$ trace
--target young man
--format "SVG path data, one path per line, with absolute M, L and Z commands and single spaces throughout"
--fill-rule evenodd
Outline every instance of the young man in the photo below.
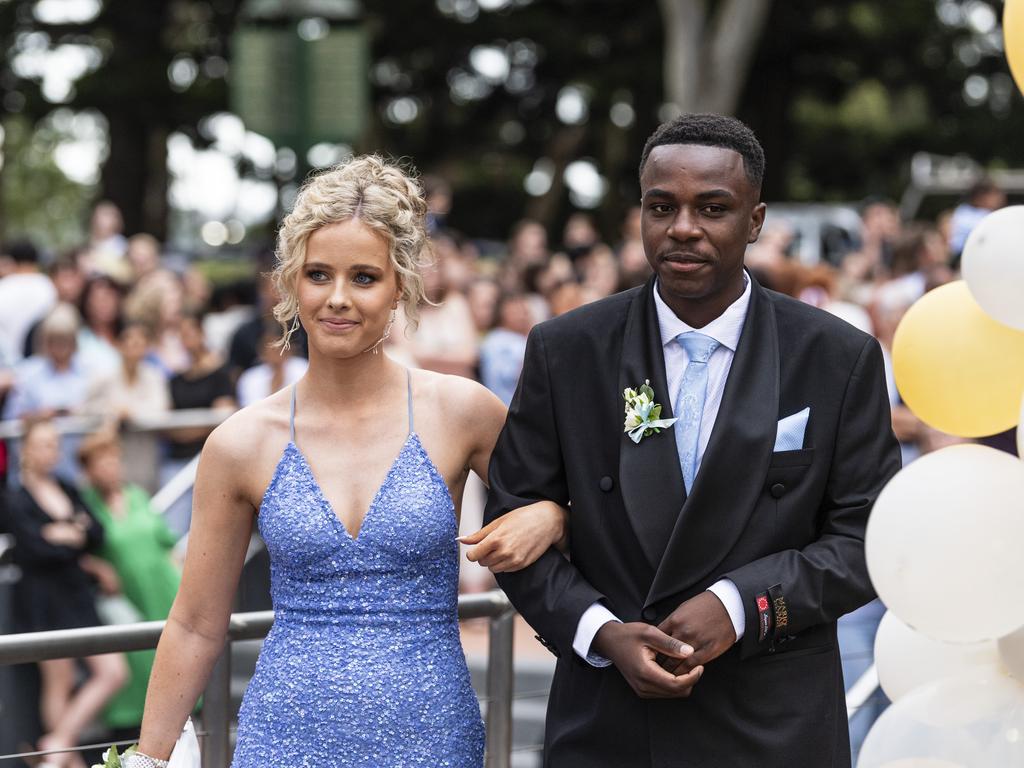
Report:
M 848 766 L 851 759 L 835 620 L 872 598 L 862 542 L 868 514 L 881 488 L 899 468 L 899 449 L 892 432 L 880 350 L 876 341 L 828 314 L 762 288 L 742 267 L 746 246 L 757 239 L 766 211 L 759 197 L 765 157 L 752 131 L 734 119 L 711 115 L 685 115 L 659 128 L 648 141 L 641 160 L 642 241 L 655 276 L 646 284 L 535 327 L 529 339 L 523 373 L 491 462 L 487 521 L 541 497 L 571 506 L 570 559 L 552 550 L 523 571 L 499 575 L 499 583 L 558 659 L 547 718 L 545 765 L 665 768 Z M 629 421 L 624 389 L 638 390 L 647 381 L 662 412 L 654 414 L 634 404 L 635 415 L 676 421 L 657 430 Z

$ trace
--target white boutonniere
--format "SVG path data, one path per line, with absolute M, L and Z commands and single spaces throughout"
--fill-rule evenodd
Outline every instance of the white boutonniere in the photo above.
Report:
M 661 429 L 670 427 L 676 422 L 677 418 L 665 419 L 660 418 L 662 406 L 654 401 L 654 391 L 649 385 L 649 380 L 645 380 L 644 384 L 637 390 L 630 388 L 624 390 L 623 395 L 625 402 L 625 415 L 624 430 L 633 442 L 638 444 L 643 437 L 659 433 Z

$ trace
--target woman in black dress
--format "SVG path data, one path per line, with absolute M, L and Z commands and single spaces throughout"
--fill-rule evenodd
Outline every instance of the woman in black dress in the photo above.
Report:
M 234 384 L 227 364 L 218 354 L 208 348 L 202 325 L 202 317 L 199 313 L 185 312 L 182 317 L 179 328 L 181 341 L 189 357 L 189 368 L 171 377 L 169 387 L 173 409 L 235 409 Z M 213 427 L 193 427 L 174 430 L 168 434 L 169 439 L 168 454 L 161 467 L 160 485 L 164 486 L 201 451 Z M 191 528 L 192 490 L 191 488 L 171 504 L 165 515 L 169 527 L 179 536 L 184 534 Z
M 7 492 L 5 527 L 16 537 L 15 561 L 23 573 L 14 593 L 13 617 L 16 632 L 29 632 L 99 625 L 91 580 L 80 565 L 80 558 L 102 542 L 102 528 L 86 509 L 74 487 L 52 474 L 60 458 L 60 436 L 50 420 L 29 422 L 23 438 L 21 456 L 21 487 Z M 122 654 L 110 654 L 84 659 L 90 676 L 76 689 L 76 669 L 74 659 L 58 659 L 39 662 L 41 680 L 40 713 L 45 734 L 38 743 L 41 750 L 59 749 L 76 745 L 80 730 L 96 716 L 103 706 L 127 681 L 127 667 Z M 49 762 L 62 768 L 85 764 L 75 753 L 64 753 L 49 757 Z

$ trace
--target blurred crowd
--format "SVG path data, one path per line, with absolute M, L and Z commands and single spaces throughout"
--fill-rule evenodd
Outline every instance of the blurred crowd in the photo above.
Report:
M 265 273 L 272 267 L 269 250 L 256 255 L 250 283 L 211 286 L 200 269 L 162 253 L 161 244 L 147 233 L 124 237 L 117 207 L 104 201 L 94 208 L 88 244 L 64 254 L 44 257 L 29 241 L 9 241 L 0 257 L 0 396 L 4 420 L 77 414 L 98 417 L 112 430 L 129 421 L 142 422 L 174 409 L 240 408 L 300 378 L 305 368 L 303 339 L 286 351 L 272 345 L 280 331 L 270 312 L 277 298 Z M 542 223 L 525 218 L 514 225 L 504 241 L 477 241 L 447 226 L 452 194 L 443 179 L 425 177 L 435 261 L 425 276 L 429 300 L 416 333 L 405 332 L 401 319 L 389 342 L 389 354 L 411 365 L 479 379 L 508 404 L 514 391 L 528 332 L 535 323 L 644 282 L 650 273 L 641 242 L 640 208 L 630 208 L 613 238 L 605 239 L 589 213 L 574 212 L 555 238 Z M 926 290 L 954 279 L 967 233 L 988 212 L 1005 204 L 1005 195 L 989 181 L 977 183 L 962 204 L 931 221 L 901 222 L 896 205 L 884 199 L 868 199 L 861 206 L 861 230 L 846 252 L 809 266 L 792 257 L 797 230 L 784 219 L 771 216 L 760 238 L 748 251 L 747 268 L 766 286 L 830 311 L 877 337 L 888 351 L 900 317 Z M 128 480 L 151 492 L 198 452 L 209 427 L 162 431 L 163 447 L 143 440 L 126 452 Z M 942 440 L 900 410 L 896 427 L 909 452 L 926 451 Z M 58 473 L 69 479 L 77 478 L 76 440 L 64 444 Z M 0 474 L 17 479 L 17 461 L 0 458 Z M 900 406 L 892 385 L 893 405 Z
M 895 203 L 882 199 L 867 199 L 860 208 L 861 228 L 856 246 L 834 257 L 835 263 L 801 264 L 788 257 L 796 232 L 784 220 L 767 225 L 758 242 L 749 248 L 745 264 L 763 285 L 828 311 L 879 339 L 885 359 L 894 430 L 902 445 L 904 465 L 920 455 L 961 440 L 942 433 L 923 423 L 902 403 L 893 375 L 891 352 L 895 331 L 908 308 L 929 290 L 959 278 L 960 257 L 970 231 L 990 212 L 1006 205 L 1006 194 L 991 180 L 981 179 L 970 189 L 962 203 L 939 214 L 935 221 L 902 221 Z M 1014 452 L 1011 432 L 982 440 L 995 447 Z
M 194 265 L 168 254 L 151 234 L 124 235 L 118 207 L 103 201 L 93 210 L 88 243 L 65 254 L 43 254 L 28 240 L 9 240 L 0 253 L 0 399 L 3 419 L 24 424 L 23 438 L 0 443 L 0 478 L 8 489 L 0 506 L 0 528 L 16 537 L 15 560 L 22 571 L 10 624 L 14 631 L 53 629 L 106 621 L 165 618 L 178 580 L 175 542 L 187 532 L 192 502 L 188 492 L 167 510 L 154 508 L 150 496 L 194 458 L 214 424 L 173 428 L 164 417 L 176 410 L 215 409 L 226 415 L 300 379 L 306 367 L 301 332 L 287 350 L 273 344 L 281 332 L 271 313 L 277 297 L 266 274 L 272 266 L 270 249 L 253 256 L 253 276 L 249 282 L 213 286 Z M 647 281 L 651 273 L 641 242 L 641 208 L 630 208 L 611 238 L 604 236 L 589 213 L 574 212 L 556 234 L 530 218 L 517 222 L 503 240 L 475 240 L 448 226 L 453 195 L 444 179 L 424 177 L 435 260 L 425 276 L 428 300 L 414 334 L 400 318 L 388 342 L 388 354 L 409 365 L 478 379 L 508 405 L 515 390 L 530 329 L 539 322 Z M 905 311 L 926 291 L 957 278 L 960 252 L 973 225 L 1007 199 L 995 185 L 982 179 L 959 206 L 930 221 L 903 222 L 891 200 L 869 199 L 860 206 L 860 231 L 845 251 L 813 265 L 794 258 L 797 229 L 783 217 L 772 217 L 747 255 L 747 268 L 763 285 L 824 309 L 877 337 L 888 357 L 896 328 Z M 111 729 L 137 729 L 152 652 L 91 662 L 85 686 L 68 667 L 41 665 L 40 744 L 51 748 L 75 742 L 79 729 L 102 710 Z M 888 365 L 894 427 L 907 460 L 955 441 L 920 422 L 901 402 Z M 55 416 L 92 416 L 98 428 L 91 434 L 59 434 Z M 992 437 L 990 443 L 1013 450 L 1009 435 Z

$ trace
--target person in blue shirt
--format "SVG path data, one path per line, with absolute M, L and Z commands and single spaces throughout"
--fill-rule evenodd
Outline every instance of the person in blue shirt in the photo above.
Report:
M 525 355 L 527 335 L 534 324 L 528 298 L 523 293 L 506 293 L 499 300 L 496 308 L 497 326 L 487 334 L 480 348 L 480 367 L 481 383 L 498 396 L 507 407 L 510 403 L 518 381 Z
M 58 304 L 46 317 L 40 326 L 41 352 L 20 362 L 14 370 L 14 384 L 4 406 L 3 415 L 4 419 L 27 418 L 49 418 L 77 413 L 82 407 L 88 397 L 89 375 L 78 356 L 76 338 L 80 323 L 77 310 L 69 304 Z M 66 480 L 73 480 L 77 472 L 76 452 L 78 439 L 67 435 L 61 441 L 61 455 L 55 473 Z

